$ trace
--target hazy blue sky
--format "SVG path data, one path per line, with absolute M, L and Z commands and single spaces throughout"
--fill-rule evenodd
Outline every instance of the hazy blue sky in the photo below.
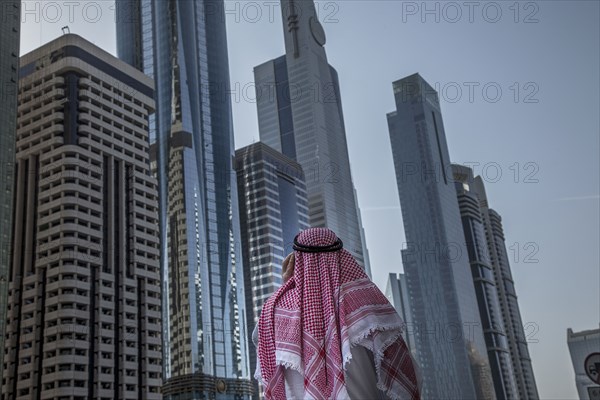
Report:
M 600 320 L 599 189 L 600 6 L 598 1 L 472 2 L 471 8 L 462 2 L 360 1 L 317 1 L 328 40 L 326 47 L 330 62 L 339 72 L 351 163 L 370 252 L 374 280 L 383 290 L 389 272 L 402 271 L 400 253 L 404 235 L 385 115 L 395 108 L 391 83 L 416 71 L 440 90 L 443 115 L 452 162 L 474 163 L 476 174 L 483 174 L 491 206 L 502 215 L 519 301 L 541 399 L 577 399 L 574 376 L 566 341 L 566 328 L 580 330 L 598 328 Z M 259 139 L 252 84 L 254 66 L 283 54 L 282 24 L 277 1 L 226 1 L 231 77 L 240 94 L 233 104 L 237 148 Z M 55 2 L 59 7 L 26 0 L 27 14 L 23 15 L 22 54 L 60 35 L 62 25 L 115 54 L 114 10 L 111 1 Z M 424 5 L 434 13 L 425 15 Z

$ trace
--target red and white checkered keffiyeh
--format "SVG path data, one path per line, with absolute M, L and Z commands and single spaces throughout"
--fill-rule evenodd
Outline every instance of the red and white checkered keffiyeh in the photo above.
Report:
M 286 399 L 284 372 L 287 367 L 296 370 L 304 379 L 305 399 L 340 399 L 349 398 L 345 383 L 344 368 L 351 358 L 350 346 L 361 345 L 373 352 L 379 389 L 392 399 L 416 400 L 420 398 L 415 368 L 408 349 L 401 335 L 404 323 L 383 294 L 370 280 L 348 251 L 343 249 L 338 251 L 314 253 L 295 251 L 294 276 L 269 298 L 263 307 L 258 326 L 258 353 L 260 369 L 256 377 L 263 383 L 265 399 Z M 325 246 L 334 244 L 338 237 L 330 230 L 325 228 L 312 228 L 302 232 L 298 237 L 298 242 L 305 246 Z

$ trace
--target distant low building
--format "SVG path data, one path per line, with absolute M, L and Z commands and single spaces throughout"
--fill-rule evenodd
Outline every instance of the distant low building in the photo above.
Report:
M 600 379 L 600 329 L 574 332 L 570 327 L 567 331 L 567 341 L 572 361 L 575 374 L 575 380 L 580 400 L 595 400 L 600 399 L 600 384 L 594 382 L 588 375 L 589 372 L 593 375 L 598 383 Z M 598 354 L 596 362 L 587 359 L 594 353 Z M 586 360 L 588 360 L 588 365 L 586 368 Z

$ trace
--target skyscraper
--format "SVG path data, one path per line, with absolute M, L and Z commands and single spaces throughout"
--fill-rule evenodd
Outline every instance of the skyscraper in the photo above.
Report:
M 580 400 L 593 400 L 600 397 L 600 329 L 589 330 L 578 332 L 574 332 L 570 327 L 567 331 L 567 341 L 575 374 L 575 381 Z M 588 375 L 590 373 L 596 378 L 596 382 L 592 381 Z M 592 370 L 596 371 L 594 375 Z
M 366 242 L 366 236 L 364 227 L 362 221 L 361 213 L 358 204 L 358 197 L 357 192 L 355 187 L 353 191 L 354 195 L 354 200 L 356 205 L 357 217 L 358 225 L 360 229 L 360 235 L 362 246 L 363 251 L 364 269 L 366 274 L 372 279 L 372 273 L 371 269 L 369 253 Z
M 298 163 L 262 143 L 258 142 L 236 151 L 236 165 L 240 210 L 243 261 L 245 266 L 246 310 L 247 331 L 252 332 L 259 319 L 263 304 L 282 284 L 282 263 L 286 255 L 293 251 L 292 246 L 295 235 L 308 227 L 308 209 L 303 171 Z M 252 343 L 249 348 L 251 372 L 253 374 L 256 368 L 256 350 Z M 256 380 L 254 388 L 258 389 Z
M 0 377 L 2 377 L 4 350 L 4 335 L 7 294 L 8 272 L 10 260 L 12 253 L 12 238 L 13 196 L 17 105 L 18 79 L 20 36 L 20 14 L 21 0 L 6 0 L 1 2 L 0 19 L 0 172 L 0 233 Z
M 229 73 L 223 2 L 218 0 L 189 1 L 185 0 L 117 0 L 117 40 L 119 57 L 153 77 L 156 85 L 156 112 L 151 121 L 151 157 L 159 185 L 161 245 L 161 264 L 163 284 L 164 348 L 165 383 L 163 387 L 163 396 L 175 399 L 183 397 L 228 399 L 247 397 L 251 391 L 247 353 L 248 349 L 245 316 L 244 291 L 236 179 L 233 168 L 234 150 L 229 84 Z
M 388 276 L 388 281 L 386 287 L 386 296 L 403 320 L 406 325 L 406 328 L 404 332 L 404 338 L 409 349 L 415 354 L 415 349 L 413 323 L 405 274 L 390 273 Z
M 485 200 L 485 194 L 478 191 L 484 187 L 481 178 L 477 176 L 477 184 L 470 168 L 464 166 L 453 164 L 452 169 L 465 238 L 468 259 L 470 263 L 487 350 L 497 400 L 524 398 L 518 396 L 516 380 L 507 337 L 507 332 L 500 303 L 497 287 L 504 283 L 499 274 L 495 272 L 493 267 L 486 235 L 486 227 L 480 206 L 481 200 Z
M 538 400 L 539 396 L 522 320 L 506 247 L 501 215 L 489 207 L 487 196 L 482 178 L 477 175 L 469 186 L 470 190 L 477 195 L 483 224 L 489 257 L 493 270 L 500 306 L 501 313 L 505 330 L 518 391 L 518 398 L 522 400 Z
M 495 399 L 473 281 L 464 243 L 464 237 L 452 174 L 437 92 L 419 75 L 415 74 L 393 83 L 397 111 L 387 115 L 407 245 L 403 253 L 404 266 L 415 328 L 415 341 L 417 356 L 423 375 L 423 398 Z
M 2 396 L 12 399 L 48 398 L 77 399 L 160 399 L 161 369 L 161 313 L 156 181 L 150 174 L 148 131 L 149 115 L 153 110 L 153 83 L 150 78 L 76 35 L 69 33 L 21 57 L 16 148 L 15 222 L 13 226 L 13 255 L 8 275 L 8 306 Z
M 344 241 L 344 245 L 363 267 L 368 264 L 365 259 L 366 253 L 361 236 L 358 205 L 355 196 L 350 167 L 337 73 L 328 63 L 324 47 L 326 39 L 312 0 L 282 0 L 281 4 L 286 54 L 256 67 L 254 71 L 256 84 L 259 128 L 261 141 L 300 163 L 305 173 L 308 195 L 310 225 L 314 227 L 329 227 Z

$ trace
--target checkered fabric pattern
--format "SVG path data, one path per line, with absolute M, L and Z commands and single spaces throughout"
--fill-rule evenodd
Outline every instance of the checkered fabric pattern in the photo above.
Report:
M 291 367 L 304 377 L 304 399 L 336 399 L 348 398 L 345 379 L 344 367 L 350 360 L 350 346 L 361 345 L 373 352 L 379 387 L 390 399 L 415 400 L 420 399 L 415 368 L 406 345 L 401 335 L 404 324 L 385 296 L 369 279 L 348 251 L 343 249 L 335 252 L 310 253 L 295 251 L 294 275 L 264 304 L 258 326 L 258 354 L 260 366 L 260 378 L 265 389 L 265 399 L 286 400 L 284 370 Z M 337 239 L 335 233 L 325 228 L 312 228 L 302 232 L 297 239 L 300 244 L 308 246 L 324 246 L 333 244 Z

